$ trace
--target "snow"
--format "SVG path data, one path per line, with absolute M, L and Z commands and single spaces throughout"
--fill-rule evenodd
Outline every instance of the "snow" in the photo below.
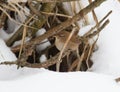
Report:
M 92 25 L 88 25 L 80 29 L 78 35 L 81 36 L 82 36 L 87 32 L 94 26 Z
M 44 54 L 42 56 L 41 54 L 40 61 L 40 62 L 44 62 L 48 59 L 47 58 Z
M 77 72 L 63 73 L 59 73 L 50 71 L 43 69 L 33 69 L 23 68 L 25 69 L 14 70 L 14 73 L 15 73 L 19 72 L 19 74 L 13 75 L 16 76 L 16 79 L 13 77 L 13 79 L 9 80 L 5 80 L 0 82 L 0 87 L 2 91 L 7 92 L 36 92 L 40 91 L 47 92 L 67 92 L 65 91 L 70 92 L 82 91 L 87 92 L 118 92 L 120 91 L 120 87 L 119 86 L 113 79 L 113 77 L 108 76 L 94 73 L 88 72 Z M 12 73 L 13 73 L 13 72 L 11 69 Z M 25 75 L 28 74 L 27 76 Z M 12 67 L 14 67 L 13 65 Z M 29 78 L 28 76 L 29 74 Z
M 94 62 L 95 60 L 93 67 L 91 69 L 93 72 L 102 73 L 110 75 L 115 75 L 113 76 L 119 77 L 120 75 L 120 61 L 119 63 L 120 59 L 119 57 L 120 53 L 120 45 L 119 41 L 120 37 L 120 30 L 119 32 L 120 28 L 119 21 L 118 21 L 120 18 L 119 13 L 120 15 L 120 3 L 115 1 L 116 0 L 108 0 L 108 1 L 104 3 L 98 8 L 96 10 L 97 15 L 100 20 L 106 13 L 107 15 L 107 12 L 111 10 L 114 12 L 109 16 L 110 22 L 110 24 L 101 32 L 100 37 L 97 44 L 98 44 L 99 48 L 99 50 L 98 51 L 94 53 L 93 57 L 92 58 Z
M 97 51 L 93 54 L 92 59 L 94 64 L 90 70 L 92 72 L 86 71 L 88 72 L 76 72 L 60 73 L 47 70 L 42 68 L 40 69 L 23 68 L 17 69 L 16 65 L 9 66 L 3 65 L 0 66 L 0 91 L 3 92 L 36 92 L 40 91 L 47 92 L 79 92 L 77 91 L 86 92 L 120 92 L 120 84 L 116 83 L 114 79 L 117 77 L 120 77 L 120 57 L 119 59 L 120 51 L 120 44 L 118 39 L 120 39 L 119 33 L 120 28 L 119 23 L 120 15 L 119 17 L 120 11 L 120 3 L 115 0 L 107 0 L 98 8 L 94 10 L 97 14 L 99 20 L 105 16 L 110 10 L 113 10 L 113 13 L 109 16 L 110 22 L 110 24 L 100 33 L 100 37 L 97 43 L 99 47 L 98 51 Z M 15 56 L 6 45 L 4 41 L 0 39 L 0 62 L 3 61 L 12 61 L 17 60 Z M 83 35 L 85 29 L 85 31 L 89 29 L 93 24 L 85 27 L 81 29 L 80 33 Z M 40 29 L 38 33 L 36 34 L 39 35 L 43 34 L 47 31 L 44 29 Z M 45 61 L 44 60 L 44 56 L 45 55 L 41 56 L 41 60 Z M 39 49 L 39 47 L 38 46 L 38 50 L 42 50 L 45 48 Z M 45 43 L 44 45 L 42 47 L 46 47 Z M 50 45 L 49 41 L 47 44 Z M 0 38 L 3 38 L 1 36 L 0 34 Z
M 45 49 L 49 46 L 51 45 L 49 41 L 47 40 L 49 39 L 46 39 L 42 41 L 40 45 L 37 45 L 36 50 L 37 48 L 38 53 L 39 52 Z M 41 30 L 40 28 L 36 34 L 36 36 L 39 36 L 45 33 L 47 31 L 43 28 L 41 28 Z M 47 42 L 46 43 L 46 41 L 47 41 Z M 42 42 L 43 42 L 43 43 L 42 44 Z M 45 43 L 44 44 L 44 42 L 45 42 Z
M 16 55 L 15 57 L 14 53 L 11 52 L 10 48 L 7 47 L 5 43 L 1 38 L 0 41 L 0 62 L 9 61 L 13 61 L 17 60 Z
M 0 38 L 6 41 L 7 40 L 10 38 L 11 34 L 9 34 L 2 29 L 0 29 Z
M 27 2 L 27 0 L 7 0 L 7 2 L 12 3 L 18 3 L 23 2 Z
M 6 82 L 6 81 L 13 81 L 13 80 L 18 80 L 19 79 L 21 80 L 22 78 L 25 78 L 25 76 L 29 76 L 33 74 L 33 75 L 36 75 L 37 73 L 40 73 L 41 69 L 21 68 L 20 69 L 17 69 L 17 66 L 16 65 L 12 65 L 12 66 L 1 65 L 1 67 L 0 67 L 0 75 L 3 75 L 3 76 L 0 76 L 0 81 L 3 81 L 4 82 L 5 81 Z M 1 86 L 1 84 L 0 85 Z M 0 82 L 1 83 L 1 82 Z
M 21 45 L 22 41 L 23 40 L 18 40 L 20 41 L 15 41 L 13 45 L 11 46 L 14 47 L 20 45 Z M 29 37 L 25 37 L 25 42 L 27 42 L 32 38 Z

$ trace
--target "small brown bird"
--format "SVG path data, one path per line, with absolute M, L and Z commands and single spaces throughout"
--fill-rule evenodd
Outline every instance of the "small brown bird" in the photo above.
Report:
M 62 31 L 60 32 L 54 36 L 55 38 L 55 45 L 58 50 L 61 51 L 60 55 L 58 59 L 59 60 L 60 59 L 62 54 L 61 54 L 63 50 L 64 46 L 66 42 L 66 39 L 67 41 L 70 35 L 70 32 L 64 31 Z M 77 37 L 74 33 L 71 38 L 67 44 L 67 45 L 64 50 L 66 51 L 67 50 L 76 51 L 77 57 L 79 58 L 79 62 L 77 66 L 77 70 L 81 69 L 80 68 L 81 62 L 79 54 L 79 50 L 78 49 L 81 41 L 78 39 L 78 35 Z M 59 61 L 56 65 L 56 69 L 58 72 L 60 67 L 60 63 Z M 68 59 L 67 62 L 69 65 Z
M 66 31 L 62 31 L 60 32 L 54 36 L 55 38 L 55 45 L 58 50 L 61 51 L 66 41 L 70 34 L 71 33 Z M 68 43 L 68 45 L 67 45 L 65 50 L 70 50 L 74 51 L 78 49 L 80 42 L 81 41 L 77 38 L 79 37 L 77 36 L 73 34 L 73 35 Z

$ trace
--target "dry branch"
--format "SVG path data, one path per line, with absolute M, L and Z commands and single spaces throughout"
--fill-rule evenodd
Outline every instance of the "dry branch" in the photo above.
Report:
M 58 53 L 58 54 L 51 58 L 45 62 L 44 63 L 40 63 L 36 64 L 38 63 L 32 64 L 31 64 L 25 61 L 22 61 L 22 62 L 18 60 L 19 61 L 13 62 L 4 62 L 0 64 L 3 65 L 11 65 L 15 64 L 21 66 L 35 68 L 39 68 L 44 67 L 45 68 L 55 64 L 59 61 L 58 60 L 60 53 Z M 101 27 L 97 29 L 97 30 L 92 33 L 94 34 L 87 35 L 86 38 L 83 39 L 88 39 L 98 34 L 101 30 L 105 28 L 109 22 L 109 20 L 106 20 Z M 63 57 L 69 53 L 69 49 L 68 51 L 65 51 L 62 56 Z M 74 67 L 75 67 L 77 63 L 75 63 Z M 81 40 L 83 38 L 80 38 L 80 42 Z M 78 61 L 77 60 L 77 62 L 78 62 Z M 18 62 L 19 62 L 19 63 L 18 64 Z
M 45 61 L 47 62 L 42 63 L 32 62 L 33 59 L 30 59 L 32 63 L 32 64 L 30 63 L 29 58 L 29 57 L 31 58 L 34 50 L 36 45 L 40 44 L 43 40 L 47 39 L 52 36 L 53 36 L 61 31 L 67 29 L 65 28 L 72 27 L 70 30 L 74 27 L 73 26 L 77 21 L 82 19 L 85 15 L 91 11 L 92 11 L 102 3 L 107 0 L 96 0 L 92 2 L 88 5 L 88 6 L 81 10 L 75 15 L 71 18 L 69 18 L 64 22 L 63 23 L 61 19 L 60 22 L 57 22 L 56 25 L 58 25 L 49 30 L 44 34 L 38 37 L 37 37 L 26 43 L 25 44 L 22 48 L 24 48 L 23 53 L 22 51 L 21 56 L 17 61 L 13 62 L 4 62 L 0 64 L 10 65 L 15 64 L 19 66 L 35 68 L 48 67 L 54 64 L 59 63 L 60 60 L 57 60 L 62 58 L 69 53 L 68 52 L 70 51 L 67 51 L 63 49 L 63 53 L 61 49 L 61 53 L 56 54 L 54 57 L 49 57 L 51 58 Z M 38 20 L 32 20 L 34 21 L 32 25 L 33 28 L 37 28 L 35 29 L 31 29 L 33 35 L 46 23 L 47 19 L 49 24 L 49 20 L 54 19 L 55 17 L 54 18 L 50 17 L 48 21 L 48 19 L 49 15 L 48 15 L 41 13 L 41 11 L 49 14 L 54 8 L 56 6 L 56 2 L 48 3 L 44 3 L 40 4 L 43 6 L 40 9 L 39 13 L 36 13 L 39 11 L 35 8 L 36 7 L 30 6 L 34 4 L 30 4 L 32 2 L 29 2 L 29 5 L 31 8 L 31 12 L 35 14 L 37 16 Z M 92 31 L 85 35 L 77 38 L 81 44 L 77 43 L 79 47 L 79 45 L 82 45 L 87 46 L 86 42 L 88 42 L 88 40 L 92 38 L 98 34 L 99 34 L 102 29 L 109 23 L 109 20 L 107 20 L 100 26 L 99 27 L 96 31 Z M 21 27 L 7 42 L 8 46 L 10 46 L 17 40 L 15 39 L 21 38 L 21 37 L 23 33 L 23 27 Z M 87 49 L 82 50 L 81 48 L 81 52 L 77 54 L 81 55 L 82 58 L 79 58 L 79 63 L 75 63 L 78 64 L 77 69 L 78 70 L 80 70 L 80 67 L 84 58 L 84 53 L 86 56 L 85 50 Z M 97 25 L 101 25 L 98 23 L 95 25 L 95 29 Z M 59 20 L 59 17 L 56 17 L 56 20 L 58 18 Z M 64 0 L 59 0 L 62 1 L 66 1 Z M 28 17 L 27 21 L 29 19 Z M 20 47 L 17 48 L 20 49 Z M 73 51 L 72 49 L 71 53 Z M 53 1 L 55 0 L 50 0 Z M 52 22 L 50 25 L 51 26 Z M 71 1 L 73 0 L 69 0 Z M 103 19 L 105 19 L 104 17 Z M 31 23 L 30 21 L 29 23 Z M 103 20 L 102 21 L 103 23 Z M 59 24 L 60 23 L 62 24 Z M 45 26 L 46 28 L 46 25 Z M 67 42 L 66 43 L 67 45 Z
M 35 29 L 31 29 L 32 31 L 31 35 L 34 36 L 32 35 L 36 35 L 35 34 L 38 30 L 39 29 L 42 27 L 47 20 L 49 15 L 46 15 L 42 14 L 37 18 L 39 19 L 35 21 L 32 25 L 33 28 L 35 28 Z M 21 26 L 16 32 L 6 43 L 8 46 L 11 46 L 14 42 L 22 37 L 23 30 L 23 26 Z M 50 12 L 53 10 L 56 4 L 57 3 L 46 3 L 44 4 L 43 4 L 40 11 L 47 12 L 49 13 Z M 27 18 L 25 22 L 29 20 L 31 18 L 28 18 L 28 20 Z
M 34 45 L 38 44 L 45 39 L 48 38 L 53 35 L 68 27 L 74 23 L 75 22 L 83 18 L 83 16 L 90 12 L 92 10 L 97 7 L 102 3 L 107 0 L 96 0 L 93 2 L 85 8 L 80 11 L 79 13 L 74 16 L 72 17 L 74 18 L 68 19 L 68 20 L 53 28 L 49 30 L 49 31 L 42 35 L 38 37 L 37 37 L 26 44 L 29 46 L 33 45 L 34 43 Z
M 112 10 L 108 12 L 98 23 L 87 32 L 84 34 L 84 37 L 89 34 L 91 34 L 91 33 L 96 27 L 100 26 L 101 23 L 112 13 Z
M 44 3 L 49 2 L 67 2 L 76 1 L 80 1 L 78 0 L 33 0 L 35 1 Z
M 10 62 L 9 61 L 0 63 L 0 65 L 16 65 L 25 67 L 36 68 L 46 68 L 57 63 L 58 62 L 58 58 L 60 54 L 59 52 L 58 54 L 53 57 L 52 57 L 46 61 L 42 63 L 37 63 L 31 64 L 25 61 L 18 63 L 20 61 L 16 61 Z M 70 53 L 69 49 L 68 51 L 64 52 L 62 56 L 62 58 L 65 56 L 69 53 Z
M 95 24 L 98 24 L 98 20 L 96 14 L 94 10 L 92 10 L 92 14 L 95 22 L 97 23 Z M 88 0 L 90 4 L 91 2 L 92 4 L 92 0 Z
M 82 39 L 80 36 L 80 41 L 81 39 L 84 43 L 86 39 L 87 40 L 88 40 L 100 33 L 101 29 L 102 30 L 108 25 L 109 21 L 110 20 L 106 20 L 103 24 L 102 26 L 101 26 L 95 31 L 93 33 L 86 36 L 84 38 L 84 35 Z M 76 59 L 71 66 L 68 71 L 70 71 L 78 65 L 79 59 Z M 79 70 L 80 67 L 79 66 L 77 70 Z M 99 21 L 99 23 L 100 23 L 100 22 Z M 96 41 L 97 41 L 97 40 L 96 39 Z M 96 43 L 96 42 L 95 41 L 95 43 Z M 84 55 L 84 52 L 83 53 Z
M 71 18 L 57 26 L 51 29 L 44 34 L 31 40 L 31 41 L 25 44 L 26 47 L 29 47 L 35 45 L 40 44 L 40 42 L 41 42 L 45 39 L 50 37 L 59 32 L 73 24 L 75 22 L 83 18 L 83 16 L 90 12 L 92 10 L 97 7 L 102 3 L 107 0 L 96 0 L 89 5 L 83 9 L 77 14 Z M 18 49 L 20 48 L 18 47 L 17 47 Z
M 106 20 L 101 27 L 100 27 L 95 31 L 92 33 L 85 36 L 85 38 L 91 38 L 95 36 L 99 33 L 100 33 L 101 29 L 102 31 L 110 21 L 108 20 Z

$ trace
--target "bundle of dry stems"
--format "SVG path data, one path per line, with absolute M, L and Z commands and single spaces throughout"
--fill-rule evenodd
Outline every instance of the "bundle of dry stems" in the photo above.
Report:
M 91 66 L 92 65 L 92 61 L 90 58 L 95 50 L 96 43 L 98 39 L 100 33 L 102 29 L 106 28 L 105 27 L 109 22 L 110 21 L 106 18 L 111 14 L 112 11 L 108 11 L 108 15 L 107 13 L 99 22 L 95 13 L 94 9 L 107 0 L 88 0 L 89 4 L 88 6 L 84 7 L 85 5 L 80 1 L 82 0 L 26 0 L 26 2 L 22 2 L 22 0 L 19 0 L 15 2 L 11 0 L 11 2 L 8 2 L 4 0 L 0 0 L 0 28 L 7 28 L 7 26 L 6 22 L 8 19 L 17 24 L 21 26 L 19 28 L 6 42 L 6 43 L 16 55 L 19 59 L 17 61 L 9 62 L 10 61 L 3 62 L 0 64 L 11 65 L 15 64 L 18 65 L 18 68 L 21 67 L 40 68 L 43 67 L 52 70 L 64 72 L 71 71 L 84 71 L 88 70 Z M 88 18 L 87 15 L 90 11 L 96 24 L 94 27 L 93 27 L 86 33 L 82 36 L 78 36 L 78 33 L 82 27 L 86 26 L 90 23 Z M 40 44 L 43 44 L 45 39 L 46 39 L 50 40 L 51 46 L 40 52 L 36 51 L 36 46 Z M 14 18 L 15 14 L 16 14 L 20 16 L 21 14 L 21 10 L 25 14 L 26 18 L 25 21 L 19 22 Z M 47 30 L 46 33 L 37 37 L 35 35 L 37 31 L 42 28 L 44 28 Z M 42 54 L 46 54 L 47 60 L 44 62 L 40 62 L 39 58 Z M 14 42 L 19 41 L 17 40 L 22 40 L 20 45 L 13 47 Z M 68 4 L 70 9 L 67 10 L 63 5 Z M 29 37 L 32 39 L 26 42 L 25 42 L 25 37 Z M 82 22 L 82 26 L 78 24 L 78 21 Z M 90 42 L 91 38 L 93 41 L 92 45 Z M 28 12 L 25 8 L 29 9 L 29 14 Z M 79 13 L 78 11 L 78 7 L 75 6 L 79 6 Z M 94 39 L 92 38 L 97 37 Z

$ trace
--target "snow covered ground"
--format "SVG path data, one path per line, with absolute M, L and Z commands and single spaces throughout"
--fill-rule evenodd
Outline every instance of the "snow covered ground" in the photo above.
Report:
M 0 83 L 0 90 L 2 90 L 1 92 L 35 92 L 40 92 L 38 91 L 45 92 L 81 92 L 79 91 L 86 92 L 120 92 L 120 88 L 117 84 L 112 78 L 112 77 L 104 75 L 94 73 L 86 72 L 81 72 L 65 73 L 61 73 L 53 72 L 42 69 L 29 69 L 26 68 L 18 70 L 19 73 L 18 76 L 17 75 L 15 79 L 13 76 L 13 79 L 4 81 L 1 80 Z M 28 74 L 26 77 L 26 73 Z M 9 74 L 7 77 L 10 76 Z
M 101 32 L 100 37 L 98 41 L 99 50 L 95 53 L 94 53 L 93 57 L 93 61 L 95 61 L 94 66 L 93 64 L 92 70 L 95 72 L 101 73 L 108 74 L 116 76 L 120 76 L 120 56 L 119 58 L 120 52 L 120 41 L 119 43 L 120 35 L 120 27 L 119 23 L 120 17 L 120 3 L 115 1 L 118 1 L 116 0 L 107 0 L 107 2 L 103 3 L 100 7 L 96 9 L 96 12 L 99 19 L 109 11 L 111 10 L 114 12 L 109 16 L 110 22 L 110 24 Z
M 120 16 L 119 17 L 120 11 L 120 3 L 115 0 L 106 0 L 100 7 L 95 10 L 99 19 L 100 19 L 106 15 L 110 10 L 114 10 L 113 11 L 109 18 L 110 20 L 110 24 L 101 32 L 100 37 L 98 41 L 99 51 L 95 52 L 92 58 L 94 62 L 94 64 L 90 70 L 92 71 L 90 72 L 74 72 L 64 73 L 60 73 L 49 71 L 45 69 L 38 69 L 22 68 L 17 70 L 16 66 L 6 66 L 4 65 L 0 66 L 0 92 L 36 92 L 40 91 L 47 92 L 78 92 L 76 91 L 85 92 L 120 92 L 120 84 L 116 83 L 113 78 L 120 77 L 120 57 L 119 59 L 120 51 L 120 42 L 119 44 L 120 35 L 119 37 L 120 32 L 120 28 L 119 24 Z M 9 59 L 3 55 L 6 48 L 8 52 L 11 53 L 8 47 L 6 47 L 3 41 L 4 40 L 0 40 L 0 62 L 5 60 L 2 59 Z M 16 58 L 14 55 L 10 56 L 9 60 L 15 60 Z

